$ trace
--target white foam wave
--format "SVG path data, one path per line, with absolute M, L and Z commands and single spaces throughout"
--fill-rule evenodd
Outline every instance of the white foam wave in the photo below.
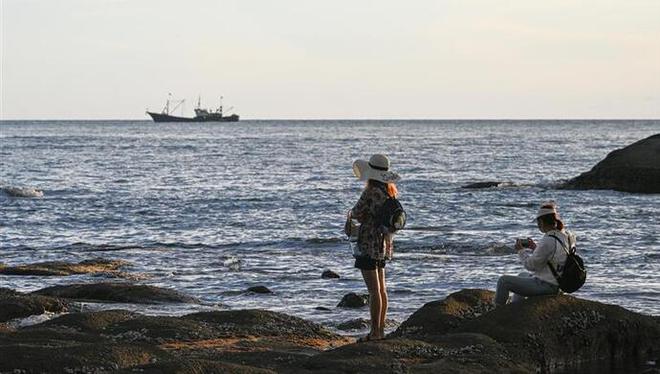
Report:
M 2 191 L 8 195 L 14 197 L 21 197 L 28 198 L 43 197 L 44 194 L 42 190 L 32 187 L 15 187 L 12 186 L 8 187 L 2 187 Z

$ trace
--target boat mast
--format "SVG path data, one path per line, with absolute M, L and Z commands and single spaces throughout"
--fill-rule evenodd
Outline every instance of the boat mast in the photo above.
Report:
M 165 114 L 169 115 L 170 100 L 172 95 L 171 93 L 168 93 L 168 99 L 167 99 L 165 107 L 164 107 L 162 112 Z

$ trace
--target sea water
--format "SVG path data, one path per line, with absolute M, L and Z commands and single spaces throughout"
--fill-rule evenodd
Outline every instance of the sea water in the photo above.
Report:
M 202 309 L 262 308 L 287 313 L 330 325 L 358 317 L 369 318 L 366 309 L 348 310 L 334 307 L 347 292 L 367 293 L 342 230 L 346 213 L 358 199 L 364 184 L 352 177 L 351 162 L 378 152 L 390 155 L 393 170 L 401 174 L 400 199 L 408 214 L 407 228 L 395 236 L 395 258 L 386 268 L 390 302 L 389 317 L 400 322 L 424 304 L 464 288 L 494 289 L 498 276 L 523 271 L 512 248 L 515 238 L 541 236 L 532 220 L 539 203 L 555 199 L 566 225 L 577 234 L 579 249 L 588 266 L 589 281 L 575 296 L 620 305 L 644 314 L 660 315 L 660 196 L 606 191 L 573 191 L 556 189 L 556 185 L 589 169 L 611 152 L 660 131 L 659 121 L 301 121 L 274 120 L 231 123 L 195 123 L 157 124 L 146 121 L 2 121 L 0 130 L 0 263 L 15 265 L 54 260 L 76 262 L 92 258 L 121 259 L 131 262 L 126 269 L 141 283 L 172 288 L 201 299 L 201 305 L 122 306 L 147 313 L 176 315 Z M 0 276 L 0 286 L 28 292 L 51 285 L 108 280 L 87 274 L 66 277 Z M 470 182 L 505 181 L 500 187 L 474 190 L 461 188 Z M 274 293 L 263 295 L 242 292 L 253 285 L 266 285 Z M 340 273 L 340 280 L 320 279 L 325 268 Z M 107 307 L 89 304 L 89 308 Z

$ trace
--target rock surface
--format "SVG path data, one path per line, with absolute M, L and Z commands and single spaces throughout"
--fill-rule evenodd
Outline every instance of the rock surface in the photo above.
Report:
M 537 297 L 495 309 L 492 304 L 493 292 L 484 290 L 461 290 L 444 299 L 427 303 L 384 340 L 354 343 L 354 339 L 337 335 L 317 324 L 280 313 L 258 310 L 200 312 L 179 317 L 149 316 L 122 310 L 67 314 L 36 325 L 15 329 L 0 325 L 0 372 L 68 372 L 223 373 L 343 373 L 366 372 L 401 373 L 508 373 L 597 372 L 597 368 L 614 368 L 618 372 L 638 372 L 640 367 L 626 364 L 656 361 L 660 350 L 660 324 L 657 317 L 644 316 L 621 308 L 564 295 Z M 14 296 L 13 291 L 3 289 L 0 295 Z
M 543 371 L 579 371 L 595 363 L 604 364 L 614 367 L 642 362 L 645 358 L 657 356 L 660 345 L 660 324 L 652 317 L 631 312 L 620 307 L 581 299 L 566 295 L 535 297 L 522 302 L 494 309 L 490 301 L 495 296 L 491 291 L 479 290 L 464 290 L 451 295 L 444 300 L 426 304 L 399 327 L 393 336 L 419 339 L 431 342 L 444 334 L 469 333 L 486 335 L 502 345 L 514 360 Z
M 337 324 L 335 327 L 339 330 L 345 331 L 366 329 L 370 328 L 371 324 L 370 320 L 362 318 L 358 318 L 350 320 Z M 390 319 L 386 319 L 385 324 L 385 328 L 388 329 L 394 327 L 398 325 L 397 321 Z
M 20 293 L 6 288 L 0 288 L 0 322 L 6 322 L 13 319 L 27 317 L 31 315 L 38 315 L 46 312 L 59 313 L 63 312 L 67 310 L 67 304 L 63 301 L 53 297 L 33 295 Z
M 346 308 L 360 308 L 368 305 L 369 300 L 369 296 L 365 294 L 360 295 L 352 292 L 343 296 L 342 300 L 338 303 L 337 307 Z
M 606 158 L 593 167 L 590 171 L 586 172 L 564 184 L 562 188 L 571 189 L 609 189 L 626 192 L 643 193 L 660 193 L 660 133 L 632 144 L 624 148 L 616 150 L 608 154 Z
M 68 299 L 81 300 L 90 300 L 129 303 L 143 303 L 141 304 L 172 302 L 177 303 L 195 303 L 199 301 L 192 297 L 184 295 L 174 290 L 145 285 L 137 285 L 128 283 L 108 282 L 103 283 L 77 284 L 55 286 L 46 288 L 33 292 L 33 294 L 51 296 Z
M 78 274 L 93 273 L 107 273 L 116 272 L 119 268 L 128 264 L 128 262 L 120 260 L 96 259 L 92 259 L 74 263 L 62 262 L 58 261 L 52 262 L 45 262 L 15 266 L 6 266 L 0 265 L 0 274 L 11 275 L 28 275 L 51 276 L 66 276 Z
M 254 310 L 209 312 L 197 313 L 180 317 L 161 317 L 147 316 L 125 311 L 110 311 L 68 314 L 46 322 L 14 331 L 0 331 L 0 372 L 12 372 L 19 369 L 28 372 L 100 372 L 122 370 L 126 372 L 136 371 L 155 373 L 171 372 L 184 373 L 230 372 L 247 373 L 281 372 L 297 367 L 297 363 L 322 350 L 345 344 L 351 340 L 332 333 L 319 325 L 297 318 L 274 312 Z

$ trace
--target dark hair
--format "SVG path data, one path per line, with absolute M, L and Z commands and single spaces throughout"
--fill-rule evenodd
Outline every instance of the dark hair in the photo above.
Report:
M 541 216 L 536 219 L 541 222 L 544 226 L 552 226 L 559 230 L 563 230 L 565 226 L 562 220 L 559 218 L 557 213 L 552 213 Z M 554 205 L 545 205 L 540 208 L 545 209 L 555 209 Z

